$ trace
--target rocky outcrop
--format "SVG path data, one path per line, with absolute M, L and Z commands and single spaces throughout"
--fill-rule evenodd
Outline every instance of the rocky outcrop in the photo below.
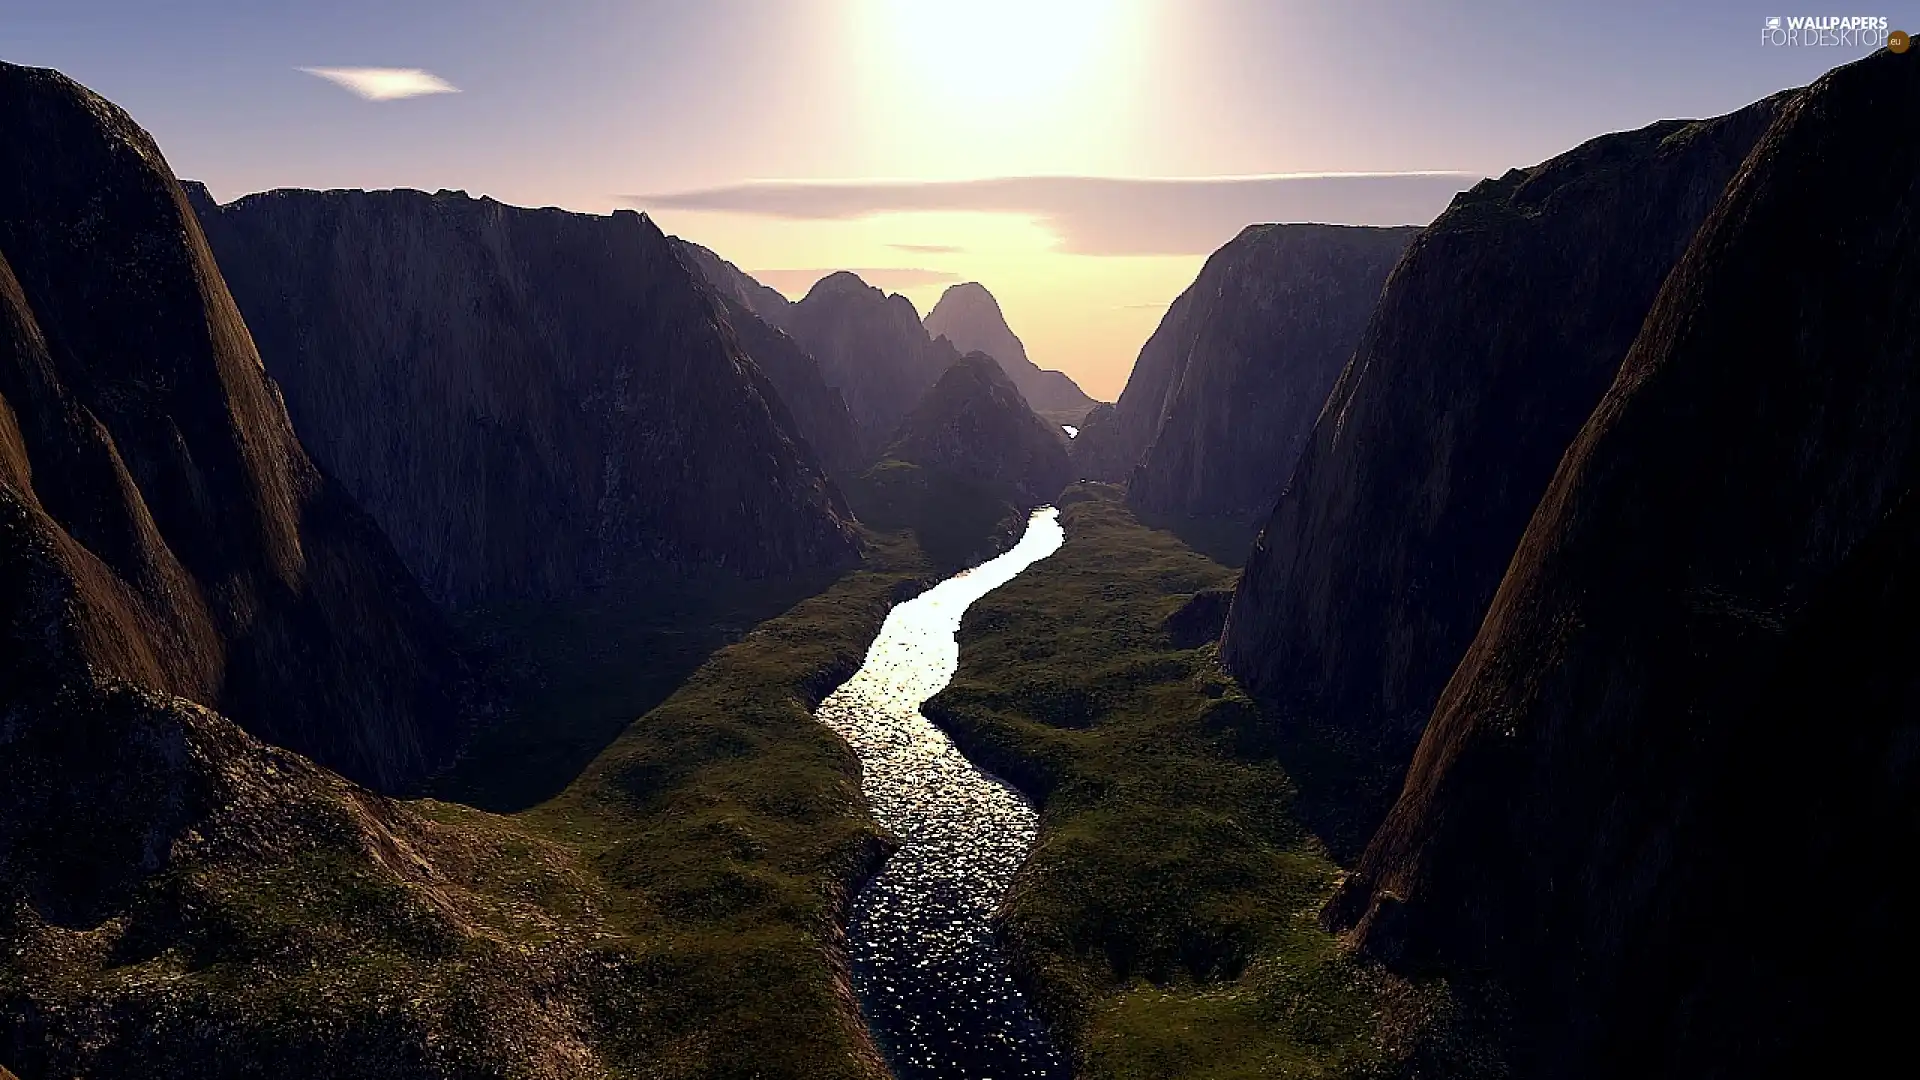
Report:
M 950 286 L 922 322 L 930 336 L 947 338 L 961 353 L 982 352 L 994 358 L 1034 411 L 1062 423 L 1078 423 L 1095 404 L 1065 372 L 1041 368 L 1029 359 L 1023 343 L 1007 324 L 996 298 L 981 284 L 971 282 Z
M 370 786 L 406 788 L 452 756 L 472 710 L 465 671 L 442 624 L 372 521 L 305 454 L 179 188 L 153 140 L 120 110 L 56 73 L 0 64 L 0 745 L 32 719 L 20 703 L 77 679 L 110 676 L 222 710 L 262 739 L 299 751 Z
M 1034 507 L 1050 501 L 1074 478 L 1062 431 L 1035 414 L 997 362 L 985 353 L 972 352 L 952 365 L 905 420 L 885 456 L 968 481 L 995 492 L 1004 492 L 1017 506 Z
M 270 371 L 284 389 L 294 424 L 315 456 L 378 520 L 429 593 L 450 604 L 571 595 L 648 563 L 717 565 L 753 576 L 837 563 L 857 549 L 841 498 L 713 295 L 648 218 L 626 210 L 607 217 L 517 208 L 455 192 L 276 191 L 202 211 L 207 234 Z
M 479 814 L 425 816 L 359 788 L 294 753 L 264 745 L 215 712 L 129 684 L 81 676 L 57 690 L 10 698 L 0 729 L 0 1054 L 28 1077 L 84 1076 L 98 1080 L 220 1080 L 295 1075 L 415 1080 L 461 1075 L 543 1080 L 604 1077 L 587 986 L 603 1001 L 634 1001 L 615 963 L 588 950 L 606 930 L 593 913 L 597 900 L 569 853 Z
M 1609 384 L 1669 271 L 1780 103 L 1772 99 L 1716 120 L 1663 122 L 1637 131 L 1603 136 L 1531 169 L 1517 169 L 1464 193 L 1412 243 L 1388 282 L 1356 353 L 1329 396 L 1310 439 L 1246 564 L 1223 638 L 1222 660 L 1242 682 L 1297 724 L 1320 729 L 1345 749 L 1359 772 L 1338 796 L 1347 819 L 1337 848 L 1364 842 L 1385 811 L 1442 687 L 1473 637 L 1523 529 L 1570 440 Z
M 951 343 L 929 338 L 913 305 L 906 297 L 870 287 L 852 272 L 840 271 L 821 279 L 790 311 L 784 327 L 817 360 L 827 383 L 840 391 L 851 410 L 870 457 L 884 447 L 906 415 L 959 355 Z
M 1521 1077 L 1786 1077 L 1871 1074 L 1907 1051 L 1909 981 L 1920 947 L 1910 910 L 1920 832 L 1920 634 L 1911 617 L 1920 587 L 1920 347 L 1909 318 L 1920 304 L 1920 143 L 1891 137 L 1920 103 L 1920 63 L 1884 52 L 1829 74 L 1787 104 L 1666 283 L 1613 384 L 1568 451 L 1521 541 L 1480 632 L 1438 704 L 1401 797 L 1332 914 L 1368 949 L 1402 966 L 1491 979 L 1513 1004 Z
M 1172 373 L 1160 398 L 1160 424 L 1129 478 L 1129 500 L 1138 510 L 1161 515 L 1232 518 L 1254 524 L 1270 512 L 1306 442 L 1328 392 L 1357 345 L 1389 272 L 1419 230 L 1412 228 L 1365 228 L 1310 224 L 1251 226 L 1213 255 L 1193 287 L 1183 323 L 1187 332 L 1172 355 Z M 1123 399 L 1127 408 L 1146 408 L 1146 401 Z

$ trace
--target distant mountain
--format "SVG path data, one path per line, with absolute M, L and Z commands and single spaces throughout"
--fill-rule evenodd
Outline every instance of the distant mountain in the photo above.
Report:
M 792 306 L 782 295 L 763 285 L 704 247 L 676 238 L 670 238 L 683 260 L 699 272 L 721 297 L 726 314 L 747 353 L 769 378 L 792 416 L 795 425 L 831 472 L 845 478 L 868 463 L 859 430 L 841 392 L 828 384 L 815 358 L 781 329 Z
M 1887 135 L 1910 123 L 1920 99 L 1920 63 L 1882 50 L 1759 112 L 1778 116 L 1663 286 L 1616 377 L 1561 459 L 1470 647 L 1439 701 L 1399 800 L 1331 914 L 1366 950 L 1400 968 L 1444 976 L 1465 1000 L 1495 1000 L 1510 1024 L 1514 1077 L 1783 1078 L 1877 1074 L 1906 1052 L 1920 935 L 1912 918 L 1920 824 L 1920 628 L 1920 341 L 1911 324 L 1920 296 L 1920 141 Z M 1692 157 L 1760 118 L 1746 111 L 1724 124 L 1666 128 L 1657 156 Z M 1638 222 L 1664 216 L 1643 187 L 1620 205 Z M 1608 280 L 1594 275 L 1568 282 L 1592 290 Z
M 1436 700 L 1479 626 L 1515 546 L 1568 443 L 1609 385 L 1665 277 L 1781 103 L 1771 99 L 1718 120 L 1662 122 L 1636 131 L 1603 136 L 1531 169 L 1517 169 L 1464 193 L 1413 242 L 1388 281 L 1351 363 L 1341 375 L 1245 567 L 1222 642 L 1222 659 L 1233 673 L 1297 725 L 1320 730 L 1349 751 L 1360 774 L 1341 787 L 1341 848 L 1361 843 L 1386 810 Z
M 852 412 L 870 456 L 876 456 L 892 436 L 899 423 L 959 355 L 951 343 L 929 338 L 914 305 L 906 297 L 870 287 L 852 272 L 841 271 L 821 279 L 788 313 L 784 329 L 817 359 L 826 382 L 840 391 Z
M 1357 345 L 1387 276 L 1419 229 L 1302 225 L 1251 225 L 1211 257 L 1189 292 L 1177 349 L 1164 355 L 1171 363 L 1160 398 L 1161 423 L 1130 474 L 1128 498 L 1139 510 L 1180 516 L 1228 517 L 1252 523 L 1265 518 L 1289 477 L 1329 391 Z M 1161 376 L 1151 369 L 1140 373 L 1144 390 Z M 1127 408 L 1144 408 L 1146 404 L 1123 396 Z
M 125 113 L 55 72 L 0 64 L 0 712 L 0 748 L 92 707 L 100 680 L 119 680 L 225 712 L 255 736 L 303 753 L 367 785 L 389 790 L 411 787 L 454 754 L 472 715 L 467 675 L 444 626 L 372 520 L 303 451 L 183 195 L 154 142 Z M 65 733 L 77 759 L 110 752 Z
M 935 337 L 947 337 L 961 353 L 983 352 L 995 358 L 1034 411 L 1063 423 L 1078 423 L 1097 402 L 1085 394 L 1070 377 L 1059 371 L 1040 368 L 1029 359 L 1023 344 L 1008 325 L 996 299 L 982 284 L 969 282 L 949 287 L 923 321 L 928 334 Z
M 1011 493 L 1013 502 L 1023 507 L 1038 506 L 1054 498 L 1074 477 L 1060 427 L 1038 417 L 994 357 L 973 351 L 951 365 L 902 423 L 885 456 Z
M 779 396 L 727 320 L 720 300 L 649 219 L 627 210 L 605 217 L 512 207 L 456 192 L 277 191 L 218 207 L 198 201 L 208 236 L 268 368 L 283 388 L 295 426 L 320 462 L 366 505 L 431 594 L 453 605 L 570 595 L 648 563 L 719 565 L 753 576 L 837 563 L 857 550 L 843 502 Z

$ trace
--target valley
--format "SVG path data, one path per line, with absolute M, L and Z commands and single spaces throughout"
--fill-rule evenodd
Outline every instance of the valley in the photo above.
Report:
M 1331 223 L 1308 211 L 1223 232 L 1146 337 L 1111 403 L 1044 361 L 1046 312 L 959 273 L 873 262 L 799 275 L 673 235 L 651 212 L 532 208 L 461 190 L 275 188 L 223 201 L 175 168 L 136 116 L 58 71 L 0 61 L 0 1080 L 1686 1080 L 1868 1074 L 1902 1048 L 1920 942 L 1906 908 L 1920 834 L 1920 683 L 1903 614 L 1920 593 L 1919 143 L 1884 136 L 1920 113 L 1920 60 L 1891 45 L 1721 115 L 1611 130 L 1473 183 L 1417 224 Z M 834 183 L 816 220 L 806 182 L 745 184 L 790 221 L 844 221 L 854 198 L 930 199 L 935 183 Z M 1167 223 L 1148 214 L 1132 246 L 1099 255 L 1062 215 L 1062 258 L 1158 258 Z M 894 240 L 891 250 L 960 267 L 965 245 Z

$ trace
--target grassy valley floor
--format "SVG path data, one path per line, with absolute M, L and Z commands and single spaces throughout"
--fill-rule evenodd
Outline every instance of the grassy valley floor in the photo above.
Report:
M 1086 1080 L 1372 1076 L 1393 1074 L 1445 1048 L 1396 1036 L 1396 1030 L 1432 1030 L 1445 998 L 1437 988 L 1408 987 L 1350 961 L 1316 919 L 1340 874 L 1324 847 L 1290 812 L 1297 791 L 1267 722 L 1217 665 L 1212 643 L 1234 573 L 1169 533 L 1141 525 L 1115 489 L 1091 484 L 1072 487 L 1061 501 L 1067 541 L 1060 551 L 969 609 L 962 627 L 957 679 L 926 708 L 970 756 L 1027 792 L 1042 808 L 1042 838 L 1015 885 L 1003 926 L 1009 948 L 1045 1012 L 1080 1056 Z

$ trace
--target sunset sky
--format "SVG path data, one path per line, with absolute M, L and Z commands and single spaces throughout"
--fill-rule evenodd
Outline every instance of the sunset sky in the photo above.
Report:
M 980 279 L 996 294 L 1036 362 L 1068 371 L 1098 398 L 1117 395 L 1139 345 L 1209 252 L 1254 220 L 1321 220 L 1387 224 L 1426 220 L 1474 178 L 1533 163 L 1594 135 L 1669 117 L 1718 114 L 1855 58 L 1862 49 L 1763 47 L 1760 30 L 1775 4 L 1422 0 L 637 0 L 277 3 L 266 0 L 3 0 L 0 59 L 59 68 L 126 108 L 156 136 L 179 175 L 205 180 L 220 200 L 278 186 L 457 188 L 515 203 L 601 212 L 633 205 L 794 297 L 829 269 L 850 268 L 928 309 L 948 282 Z M 1910 5 L 1858 11 L 1920 28 Z

